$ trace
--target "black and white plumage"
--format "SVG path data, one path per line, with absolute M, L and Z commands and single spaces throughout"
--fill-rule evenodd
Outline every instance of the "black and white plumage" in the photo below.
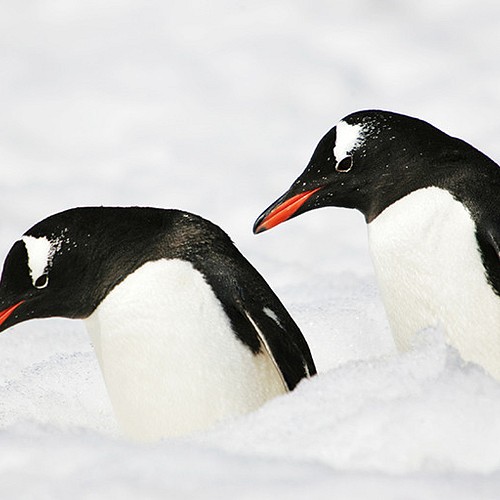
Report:
M 0 332 L 27 319 L 58 316 L 85 319 L 118 422 L 128 436 L 140 440 L 154 440 L 162 437 L 180 435 L 208 428 L 218 421 L 254 410 L 270 398 L 293 389 L 302 379 L 317 373 L 308 346 L 296 324 L 263 278 L 242 255 L 219 227 L 195 215 L 180 211 L 149 208 L 88 207 L 71 209 L 49 217 L 32 227 L 12 248 L 6 258 L 0 284 Z
M 488 157 L 464 141 L 450 136 L 421 120 L 386 111 L 360 111 L 345 117 L 321 139 L 307 167 L 286 193 L 268 208 L 256 221 L 254 231 L 258 233 L 309 210 L 325 206 L 337 206 L 357 209 L 363 213 L 368 225 L 370 248 L 377 278 L 397 346 L 403 350 L 408 349 L 416 332 L 431 325 L 443 326 L 449 343 L 457 348 L 465 360 L 480 364 L 500 380 L 500 167 Z

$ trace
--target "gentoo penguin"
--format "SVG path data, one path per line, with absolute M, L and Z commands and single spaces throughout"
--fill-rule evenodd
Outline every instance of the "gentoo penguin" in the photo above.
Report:
M 464 360 L 480 364 L 496 378 L 500 379 L 500 169 L 496 163 L 466 142 L 450 136 L 421 120 L 386 111 L 370 110 L 353 113 L 344 118 L 320 140 L 307 167 L 286 193 L 270 206 L 256 221 L 253 231 L 258 234 L 306 211 L 325 206 L 354 208 L 362 212 L 368 225 L 369 243 L 377 279 L 397 347 L 401 350 L 409 349 L 415 333 L 434 324 L 444 329 L 448 342 L 459 351 Z
M 0 332 L 25 320 L 58 316 L 84 319 L 94 347 L 117 420 L 126 435 L 139 441 L 150 441 L 165 437 L 183 435 L 208 428 L 220 420 L 250 412 L 271 398 L 291 390 L 303 379 L 317 373 L 308 346 L 298 327 L 267 283 L 235 247 L 228 236 L 217 226 L 195 215 L 181 211 L 150 208 L 85 207 L 71 209 L 51 216 L 32 227 L 12 247 L 6 258 L 0 284 Z

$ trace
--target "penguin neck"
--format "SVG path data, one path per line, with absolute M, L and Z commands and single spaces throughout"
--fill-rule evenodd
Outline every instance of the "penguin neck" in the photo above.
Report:
M 449 343 L 457 349 L 465 360 L 479 363 L 500 380 L 500 345 L 497 328 L 500 323 L 500 299 L 489 285 L 476 238 L 476 227 L 468 209 L 447 191 L 436 187 L 428 187 L 411 193 L 392 204 L 368 225 L 371 254 L 385 307 L 397 346 L 402 350 L 410 348 L 416 333 L 428 327 L 443 326 Z
M 86 322 L 118 422 L 127 436 L 140 441 L 151 441 L 164 437 L 183 435 L 208 428 L 219 420 L 251 411 L 273 396 L 284 392 L 283 385 L 272 362 L 263 355 L 254 355 L 235 335 L 221 304 L 201 274 L 187 260 L 162 260 L 148 262 L 126 278 L 109 293 Z
M 445 151 L 436 159 L 425 159 L 421 157 L 404 157 L 400 159 L 396 170 L 389 176 L 383 171 L 374 176 L 369 184 L 360 189 L 360 200 L 358 208 L 364 215 L 367 223 L 371 223 L 388 207 L 412 193 L 428 187 L 435 187 L 449 192 L 458 200 L 467 206 L 468 210 L 475 216 L 477 211 L 476 200 L 481 199 L 489 199 L 491 206 L 496 208 L 500 202 L 500 168 L 497 164 L 480 152 L 467 145 L 467 152 L 463 154 L 453 151 Z

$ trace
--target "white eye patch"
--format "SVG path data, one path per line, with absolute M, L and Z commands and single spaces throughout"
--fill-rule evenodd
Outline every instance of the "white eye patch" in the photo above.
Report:
M 32 282 L 34 286 L 37 281 L 46 271 L 50 265 L 54 254 L 56 250 L 50 240 L 45 237 L 38 238 L 30 236 L 23 236 L 22 240 L 26 249 L 28 257 L 28 265 Z
M 341 161 L 358 145 L 359 145 L 363 138 L 363 129 L 362 125 L 351 125 L 344 121 L 340 121 L 336 126 L 336 139 L 333 151 L 337 164 Z

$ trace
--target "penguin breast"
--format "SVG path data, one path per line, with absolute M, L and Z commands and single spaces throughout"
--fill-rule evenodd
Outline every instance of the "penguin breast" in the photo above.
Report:
M 203 276 L 188 261 L 163 259 L 148 262 L 129 276 L 112 290 L 85 322 L 97 355 L 111 402 L 117 419 L 125 434 L 136 440 L 149 441 L 164 437 L 183 435 L 208 428 L 223 419 L 243 414 L 255 409 L 271 398 L 286 391 L 279 372 L 265 349 L 256 355 L 238 339 L 220 302 Z
M 371 254 L 382 297 L 397 347 L 402 350 L 410 348 L 416 332 L 431 326 L 442 327 L 449 343 L 459 351 L 464 360 L 480 364 L 494 376 L 500 380 L 500 299 L 489 285 L 476 238 L 476 226 L 468 210 L 446 190 L 435 187 L 427 187 L 413 192 L 389 206 L 368 225 Z

